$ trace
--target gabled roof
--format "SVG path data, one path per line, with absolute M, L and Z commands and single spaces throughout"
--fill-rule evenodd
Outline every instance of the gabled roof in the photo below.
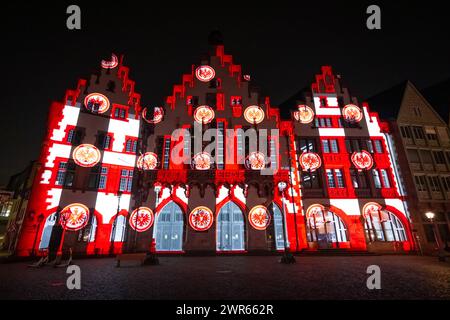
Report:
M 404 81 L 400 83 L 369 98 L 364 100 L 369 103 L 370 109 L 379 113 L 379 114 L 382 119 L 391 120 L 397 119 L 400 109 L 404 94 L 408 85 L 413 85 L 408 81 Z
M 311 90 L 310 86 L 305 86 L 305 87 L 294 94 L 289 98 L 280 104 L 279 103 L 280 114 L 282 119 L 290 119 L 291 115 L 290 111 L 292 110 L 296 110 L 296 109 L 298 102 L 304 102 L 305 98 L 305 95 L 309 93 L 310 95 Z
M 423 95 L 429 102 L 439 114 L 448 125 L 450 118 L 449 110 L 450 108 L 450 78 L 422 90 L 421 91 Z

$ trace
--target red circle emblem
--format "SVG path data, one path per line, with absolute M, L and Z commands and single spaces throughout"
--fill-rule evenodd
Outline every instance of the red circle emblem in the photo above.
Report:
M 357 169 L 360 170 L 365 170 L 363 169 L 369 170 L 373 167 L 374 163 L 373 159 L 370 153 L 364 150 L 362 151 L 353 153 L 351 157 L 352 162 Z
M 295 120 L 300 122 L 303 124 L 307 124 L 311 123 L 314 119 L 315 114 L 314 113 L 314 112 L 309 106 L 305 105 L 299 105 L 298 107 L 298 111 L 295 111 L 293 115 L 294 115 Z
M 95 146 L 88 144 L 82 144 L 75 148 L 72 154 L 72 156 L 76 164 L 83 167 L 93 167 L 99 163 L 101 156 L 101 154 L 99 150 Z
M 108 99 L 105 95 L 98 93 L 93 93 L 86 96 L 86 97 L 84 101 L 85 106 L 89 111 L 101 114 L 105 113 L 109 109 L 110 105 L 110 103 Z
M 140 156 L 137 161 L 137 167 L 142 170 L 152 170 L 156 169 L 158 163 L 156 154 L 151 152 L 149 152 Z
M 138 232 L 144 232 L 151 228 L 153 224 L 154 220 L 154 215 L 152 210 L 146 207 L 141 207 L 139 208 L 134 210 L 130 216 L 129 221 L 130 225 L 132 229 Z
M 200 106 L 195 110 L 194 114 L 194 118 L 197 123 L 204 124 L 208 124 L 212 122 L 212 121 L 215 117 L 215 113 L 213 109 L 211 107 L 207 106 Z
M 260 170 L 264 169 L 266 164 L 266 160 L 264 154 L 260 152 L 252 152 L 247 158 L 246 164 L 247 168 L 254 170 Z
M 244 112 L 244 117 L 247 122 L 251 124 L 257 124 L 261 123 L 264 119 L 265 118 L 265 114 L 262 108 L 258 106 L 248 106 Z
M 189 218 L 189 223 L 192 228 L 197 231 L 206 231 L 212 227 L 213 221 L 214 220 L 212 211 L 209 208 L 201 206 L 196 208 L 190 213 Z
M 197 170 L 210 170 L 211 166 L 211 157 L 208 153 L 204 152 L 196 154 L 193 158 L 192 165 L 193 169 L 194 168 Z
M 257 230 L 265 230 L 269 226 L 271 219 L 270 214 L 267 209 L 267 208 L 261 205 L 252 208 L 249 214 L 249 221 L 252 227 Z
M 164 109 L 161 107 L 156 107 L 154 108 L 153 117 L 150 119 L 148 119 L 147 116 L 147 108 L 144 108 L 142 112 L 142 116 L 144 120 L 148 123 L 155 124 L 159 123 L 163 120 L 164 114 Z
M 197 79 L 203 82 L 208 82 L 215 78 L 215 71 L 212 67 L 208 66 L 201 66 L 196 69 L 196 75 Z
M 349 122 L 359 122 L 362 120 L 363 116 L 361 109 L 357 106 L 352 104 L 349 104 L 343 108 L 342 113 L 345 120 Z
M 111 59 L 112 60 L 102 60 L 101 63 L 102 68 L 107 69 L 112 69 L 117 67 L 118 65 L 118 57 L 114 54 L 112 54 Z
M 309 171 L 313 172 L 320 168 L 322 164 L 322 161 L 320 157 L 317 153 L 307 152 L 304 153 L 300 155 L 299 161 L 303 171 Z
M 87 225 L 89 218 L 89 210 L 84 204 L 75 203 L 67 206 L 61 211 L 60 220 L 61 224 L 65 230 L 77 231 L 83 228 Z

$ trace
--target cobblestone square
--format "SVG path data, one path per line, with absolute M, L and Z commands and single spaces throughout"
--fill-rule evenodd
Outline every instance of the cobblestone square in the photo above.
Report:
M 153 299 L 186 300 L 208 299 L 219 300 L 264 300 L 357 299 L 450 299 L 450 262 L 440 263 L 435 258 L 425 257 L 387 255 L 389 256 L 298 256 L 296 265 L 283 265 L 278 263 L 278 257 L 239 256 L 217 257 L 160 257 L 160 265 L 140 267 L 131 262 L 125 262 L 121 268 L 115 268 L 115 260 L 111 258 L 77 260 L 73 263 L 81 267 L 81 290 L 68 290 L 66 286 L 67 275 L 65 268 L 46 267 L 39 269 L 27 268 L 27 263 L 0 264 L 0 299 Z M 368 276 L 367 267 L 371 265 L 378 265 L 381 269 L 381 290 L 368 290 L 366 284 Z

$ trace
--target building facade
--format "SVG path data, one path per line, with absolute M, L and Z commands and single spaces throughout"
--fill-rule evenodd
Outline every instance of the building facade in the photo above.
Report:
M 389 121 L 397 148 L 400 167 L 403 174 L 404 182 L 408 195 L 408 203 L 411 214 L 415 236 L 419 241 L 421 250 L 425 253 L 435 253 L 438 246 L 443 247 L 450 242 L 450 138 L 447 120 L 448 116 L 448 106 L 445 114 L 439 114 L 416 87 L 408 81 L 400 85 L 390 89 L 370 99 L 371 104 Z M 429 212 L 433 212 L 435 216 L 432 221 L 425 215 Z
M 141 106 L 139 94 L 134 92 L 134 82 L 128 78 L 129 69 L 114 54 L 110 61 L 102 61 L 102 69 L 88 81 L 79 81 L 77 90 L 68 90 L 64 102 L 51 105 L 47 134 L 39 161 L 42 165 L 36 177 L 16 252 L 20 257 L 45 251 L 65 251 L 71 248 L 76 254 L 103 255 L 132 251 L 180 254 L 193 253 L 216 254 L 281 251 L 286 248 L 293 252 L 325 250 L 392 252 L 408 252 L 415 249 L 409 218 L 388 126 L 365 104 L 360 104 L 341 83 L 329 67 L 324 67 L 302 100 L 292 105 L 288 117 L 282 118 L 278 109 L 253 86 L 251 79 L 224 49 L 220 41 L 212 41 L 210 54 L 183 76 L 163 105 L 152 107 Z

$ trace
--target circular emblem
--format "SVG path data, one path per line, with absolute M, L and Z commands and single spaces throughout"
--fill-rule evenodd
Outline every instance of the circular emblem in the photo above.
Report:
M 117 67 L 118 65 L 118 57 L 114 54 L 112 54 L 111 59 L 112 60 L 102 60 L 101 63 L 102 68 L 107 69 L 112 69 Z
M 309 171 L 313 172 L 320 168 L 322 164 L 322 161 L 320 157 L 317 153 L 307 152 L 300 155 L 299 161 L 303 171 Z
M 252 124 L 257 124 L 261 123 L 264 119 L 265 115 L 263 110 L 261 107 L 257 106 L 248 106 L 244 112 L 244 117 L 246 121 Z
M 146 207 L 141 207 L 139 208 L 134 210 L 130 216 L 129 221 L 131 228 L 136 231 L 140 232 L 144 232 L 148 230 L 153 225 L 154 219 L 154 215 L 152 210 Z
M 67 206 L 61 211 L 60 220 L 61 224 L 65 230 L 77 231 L 83 228 L 87 225 L 89 218 L 89 210 L 84 204 L 74 203 L 76 204 L 71 204 Z
M 212 67 L 208 66 L 201 66 L 196 69 L 196 75 L 197 79 L 203 82 L 208 82 L 215 78 L 215 71 Z
M 311 205 L 307 210 L 306 217 L 309 218 L 313 218 L 315 217 L 319 219 L 322 219 L 323 217 L 324 206 L 323 206 L 319 204 L 313 204 L 315 205 Z
M 86 96 L 86 97 L 84 101 L 85 106 L 89 111 L 101 114 L 105 113 L 109 109 L 110 105 L 110 103 L 106 96 L 102 94 L 98 93 L 93 93 Z
M 253 152 L 247 157 L 246 162 L 247 169 L 248 168 L 254 170 L 261 170 L 265 168 L 266 162 L 265 155 L 260 152 Z
M 349 122 L 359 122 L 362 120 L 363 116 L 361 109 L 357 106 L 352 104 L 348 104 L 350 105 L 347 105 L 343 108 L 342 113 L 345 120 Z
M 211 167 L 211 157 L 208 153 L 204 152 L 196 154 L 193 158 L 192 165 L 196 170 L 209 170 Z
M 257 230 L 264 230 L 269 226 L 271 218 L 269 213 L 266 207 L 260 205 L 252 208 L 249 214 L 249 221 L 252 227 Z
M 207 231 L 212 225 L 214 220 L 212 211 L 209 208 L 201 206 L 196 208 L 190 213 L 189 218 L 189 223 L 192 228 L 197 231 Z
M 207 106 L 199 106 L 199 107 L 195 109 L 194 116 L 195 121 L 201 124 L 209 124 L 215 117 L 215 113 L 213 109 L 211 107 Z
M 75 148 L 72 155 L 74 160 L 77 165 L 84 167 L 93 167 L 99 163 L 101 156 L 101 154 L 99 150 L 95 146 L 88 144 L 82 144 Z
M 360 170 L 365 170 L 363 169 L 369 170 L 373 167 L 374 163 L 373 159 L 370 153 L 364 150 L 362 151 L 353 153 L 351 157 L 352 162 L 357 169 Z
M 144 108 L 142 112 L 142 116 L 143 118 L 147 123 L 156 124 L 161 122 L 164 116 L 164 109 L 161 107 L 155 107 L 154 109 L 153 116 L 150 120 L 147 116 L 147 108 Z
M 363 208 L 363 212 L 364 218 L 368 219 L 371 215 L 375 214 L 377 214 L 381 211 L 382 207 L 380 204 L 373 202 L 368 202 Z
M 308 124 L 312 122 L 313 122 L 314 118 L 315 115 L 313 110 L 308 106 L 304 105 L 299 105 L 298 107 L 298 111 L 296 111 L 293 113 L 295 120 L 300 122 L 303 124 Z
M 142 170 L 155 170 L 157 166 L 158 163 L 156 154 L 151 152 L 149 152 L 140 156 L 137 161 L 137 167 Z

